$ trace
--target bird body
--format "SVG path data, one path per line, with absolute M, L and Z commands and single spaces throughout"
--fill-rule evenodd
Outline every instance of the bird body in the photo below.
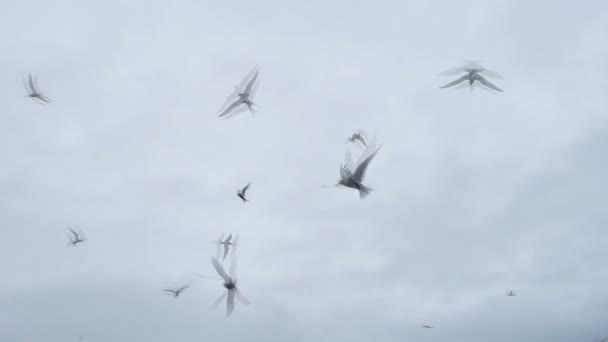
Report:
M 243 202 L 244 203 L 248 202 L 248 200 L 246 197 L 246 193 L 250 186 L 251 186 L 251 182 L 249 182 L 246 186 L 239 190 L 237 190 L 237 195 Z
M 69 229 L 69 233 L 66 234 L 68 238 L 68 246 L 75 246 L 80 243 L 84 242 L 87 240 L 84 236 L 84 234 L 80 228 L 76 226 L 76 229 L 70 227 Z

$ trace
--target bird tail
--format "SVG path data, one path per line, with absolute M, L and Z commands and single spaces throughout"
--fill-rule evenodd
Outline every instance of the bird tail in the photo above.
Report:
M 373 189 L 369 187 L 365 186 L 361 184 L 360 183 L 359 190 L 360 199 L 363 199 L 368 196 Z

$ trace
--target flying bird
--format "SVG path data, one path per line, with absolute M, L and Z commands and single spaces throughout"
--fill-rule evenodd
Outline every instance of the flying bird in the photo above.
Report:
M 184 285 L 184 286 L 177 288 L 170 288 L 164 289 L 161 291 L 166 292 L 172 294 L 173 297 L 175 298 L 179 297 L 181 293 L 185 291 L 189 288 L 190 288 L 190 285 Z
M 224 239 L 225 232 L 224 234 L 223 232 L 217 240 L 213 242 L 217 244 L 217 249 L 216 258 L 219 259 L 221 253 L 222 245 L 224 252 L 222 261 L 225 261 L 227 256 L 232 249 L 233 253 L 234 256 L 234 250 L 238 244 L 238 240 L 239 238 L 238 234 L 235 234 L 234 240 L 232 240 L 233 236 L 230 233 L 226 239 Z
M 82 230 L 78 227 L 75 228 L 77 229 L 70 228 L 67 229 L 69 229 L 69 233 L 65 233 L 68 238 L 69 242 L 68 241 L 68 246 L 75 246 L 80 243 L 84 242 L 87 240 L 84 236 L 84 234 Z
M 381 147 L 376 148 L 376 138 L 374 137 L 366 146 L 366 147 L 358 162 L 355 165 L 352 161 L 352 158 L 348 149 L 346 150 L 345 161 L 340 167 L 340 179 L 336 186 L 343 186 L 358 190 L 359 192 L 360 199 L 365 198 L 372 190 L 374 190 L 362 184 L 367 169 L 370 163 L 374 158 Z
M 506 296 L 517 296 L 517 294 L 512 288 L 511 290 L 507 290 L 506 292 Z
M 358 130 L 351 135 L 346 141 L 347 143 L 349 142 L 354 144 L 358 143 L 360 147 L 365 148 L 367 145 L 367 139 L 368 141 L 367 134 L 362 130 Z
M 236 268 L 236 258 L 233 258 L 231 262 L 229 273 L 230 274 L 226 273 L 222 265 L 216 258 L 212 258 L 212 264 L 217 272 L 223 280 L 224 282 L 223 286 L 227 291 L 214 302 L 211 307 L 213 309 L 220 305 L 222 301 L 226 298 L 226 315 L 229 317 L 234 310 L 235 302 L 235 298 L 239 300 L 242 303 L 247 305 L 251 303 L 239 292 L 237 286 L 237 282 L 235 274 Z
M 475 81 L 488 88 L 500 92 L 504 91 L 486 79 L 483 75 L 490 77 L 501 79 L 501 75 L 482 66 L 478 62 L 470 61 L 466 65 L 444 71 L 445 72 L 440 73 L 441 76 L 455 75 L 464 72 L 467 74 L 451 82 L 440 87 L 441 88 L 447 88 L 452 87 L 461 83 L 467 81 L 472 92 Z
M 47 97 L 40 91 L 37 82 L 37 80 L 29 73 L 27 83 L 24 79 L 24 86 L 27 92 L 27 96 L 36 102 L 41 104 L 44 103 L 49 103 L 52 101 Z
M 424 324 L 420 326 L 423 328 L 427 329 L 431 329 L 434 327 L 429 325 Z
M 258 79 L 259 71 L 256 66 L 241 82 L 240 84 L 234 87 L 233 93 L 228 96 L 223 106 L 220 108 L 218 117 L 223 117 L 226 119 L 244 111 L 249 110 L 253 115 L 255 112 L 253 98 L 255 97 L 259 83 Z
M 251 182 L 249 182 L 246 186 L 239 190 L 237 190 L 237 195 L 243 202 L 244 203 L 248 201 L 248 200 L 246 197 L 246 193 L 249 188 L 251 184 Z

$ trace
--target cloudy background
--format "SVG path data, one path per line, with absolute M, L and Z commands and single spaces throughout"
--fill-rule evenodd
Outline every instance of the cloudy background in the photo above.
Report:
M 0 341 L 111 341 L 449 341 L 589 341 L 608 335 L 608 215 L 605 210 L 608 134 L 606 90 L 608 86 L 607 5 L 600 1 L 180 1 L 36 1 L 7 3 L 0 14 L 2 121 L 0 128 Z M 239 284 L 253 305 L 239 306 L 228 320 L 223 310 L 207 308 L 224 291 L 219 282 L 197 278 L 195 273 L 214 274 L 208 258 L 216 252 L 211 242 L 223 231 L 241 234 Z M 384 146 L 368 170 L 366 183 L 376 190 L 362 202 L 351 189 L 321 189 L 319 185 L 337 182 L 347 136 L 359 127 L 375 133 Z M 495 82 L 505 93 L 437 89 L 451 79 L 436 74 L 470 59 L 477 59 L 506 77 Z M 236 83 L 256 64 L 260 67 L 259 115 L 244 113 L 226 121 L 216 118 L 216 112 Z M 40 87 L 54 102 L 43 107 L 27 99 L 20 81 L 30 71 L 38 76 Z M 74 249 L 66 247 L 65 229 L 73 224 L 82 227 L 90 240 Z M 176 301 L 159 290 L 191 281 L 192 288 Z M 253 181 L 246 206 L 235 196 L 235 189 Z M 503 295 L 511 287 L 520 293 L 517 298 Z

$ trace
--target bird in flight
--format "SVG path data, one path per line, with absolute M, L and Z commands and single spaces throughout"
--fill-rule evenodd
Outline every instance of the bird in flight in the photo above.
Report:
M 424 324 L 420 326 L 423 328 L 427 329 L 431 329 L 434 327 L 429 325 Z
M 349 142 L 354 144 L 358 144 L 360 147 L 365 148 L 367 145 L 367 139 L 368 141 L 367 134 L 362 130 L 358 130 L 351 135 L 346 141 L 347 143 Z
M 358 190 L 361 199 L 365 198 L 373 190 L 362 183 L 367 169 L 370 163 L 374 158 L 381 147 L 376 148 L 376 139 L 375 137 L 367 143 L 364 151 L 357 163 L 353 163 L 349 150 L 347 148 L 345 155 L 345 162 L 340 167 L 340 179 L 336 186 L 343 186 Z
M 506 291 L 506 296 L 517 296 L 517 293 L 512 289 Z
M 42 94 L 37 84 L 37 80 L 30 74 L 29 73 L 27 83 L 25 80 L 23 81 L 25 89 L 26 89 L 27 93 L 27 97 L 31 98 L 36 102 L 41 104 L 45 103 L 49 103 L 51 102 L 49 98 Z
M 164 289 L 161 291 L 169 293 L 175 298 L 179 297 L 181 294 L 183 292 L 190 288 L 190 285 L 184 285 L 184 286 L 177 288 L 170 288 Z
M 78 227 L 76 227 L 76 229 L 70 227 L 69 229 L 69 233 L 66 233 L 67 236 L 69 241 L 67 246 L 75 246 L 80 243 L 84 242 L 87 240 L 84 236 L 84 234 L 82 230 Z
M 222 301 L 226 298 L 226 315 L 229 317 L 234 310 L 235 302 L 235 298 L 239 300 L 242 303 L 247 305 L 251 303 L 240 293 L 237 287 L 237 282 L 235 274 L 236 270 L 236 258 L 233 257 L 231 263 L 229 273 L 226 273 L 221 263 L 216 258 L 212 258 L 212 265 L 223 280 L 224 284 L 223 285 L 227 291 L 214 302 L 211 307 L 213 309 L 220 305 Z
M 447 88 L 452 87 L 466 81 L 468 81 L 471 92 L 476 81 L 480 84 L 492 90 L 499 92 L 503 92 L 504 91 L 486 79 L 483 75 L 490 77 L 500 79 L 503 77 L 496 72 L 488 69 L 482 66 L 477 62 L 471 61 L 464 65 L 456 68 L 450 69 L 439 74 L 442 76 L 446 76 L 459 74 L 465 72 L 466 74 L 455 80 L 440 87 L 441 88 Z
M 223 232 L 217 240 L 213 242 L 217 244 L 217 249 L 216 258 L 219 259 L 221 253 L 221 249 L 223 245 L 224 252 L 222 261 L 225 261 L 227 256 L 232 249 L 232 253 L 234 256 L 234 250 L 238 244 L 239 237 L 236 233 L 233 241 L 233 235 L 230 233 L 226 239 L 224 239 L 225 232 L 224 234 Z
M 246 197 L 246 193 L 249 188 L 251 184 L 251 182 L 248 183 L 248 184 L 241 189 L 239 190 L 237 190 L 237 195 L 243 202 L 244 203 L 248 201 L 248 200 Z
M 218 117 L 223 117 L 226 119 L 244 111 L 249 110 L 253 115 L 255 112 L 253 98 L 255 97 L 259 83 L 258 79 L 259 73 L 257 66 L 241 81 L 241 83 L 234 87 L 233 93 L 228 96 L 223 106 L 220 108 Z

